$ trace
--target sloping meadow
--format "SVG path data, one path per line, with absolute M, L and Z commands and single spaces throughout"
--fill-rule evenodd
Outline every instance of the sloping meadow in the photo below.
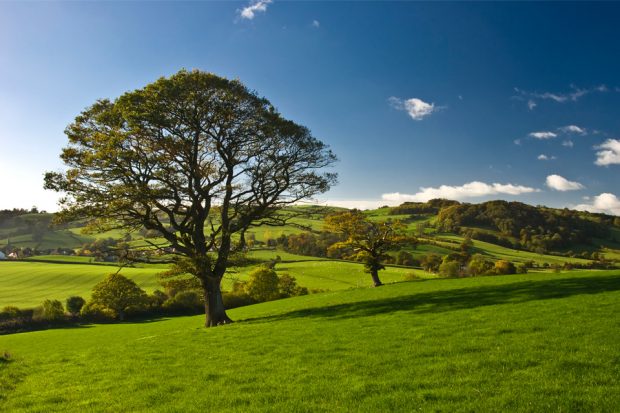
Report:
M 231 310 L 230 316 L 239 322 L 225 327 L 203 329 L 203 317 L 184 317 L 108 325 L 93 325 L 0 337 L 0 350 L 6 355 L 0 362 L 0 411 L 8 411 L 312 411 L 590 411 L 619 411 L 620 403 L 620 270 L 561 274 L 530 274 L 509 276 L 403 282 L 376 288 L 364 288 L 299 297 Z

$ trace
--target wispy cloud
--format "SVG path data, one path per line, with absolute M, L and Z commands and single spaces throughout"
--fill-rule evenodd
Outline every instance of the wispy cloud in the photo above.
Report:
M 551 175 L 547 176 L 546 181 L 546 185 L 550 188 L 557 191 L 563 191 L 561 192 L 576 190 L 584 189 L 585 188 L 581 183 L 570 181 L 563 177 L 556 174 Z
M 578 134 L 583 135 L 587 134 L 586 128 L 582 128 L 576 125 L 569 125 L 559 128 L 558 128 L 561 132 L 569 134 Z
M 238 11 L 241 18 L 244 19 L 250 20 L 254 19 L 257 13 L 262 12 L 266 12 L 268 5 L 272 3 L 272 0 L 259 0 L 253 2 L 246 7 Z
M 575 145 L 574 144 L 572 140 L 569 139 L 562 142 L 562 146 L 566 147 L 571 148 Z
M 547 139 L 551 139 L 557 137 L 557 134 L 553 132 L 547 131 L 541 131 L 537 132 L 532 132 L 527 135 L 533 138 L 543 140 Z
M 478 181 L 474 181 L 460 186 L 456 186 L 442 185 L 436 188 L 430 187 L 421 187 L 419 192 L 414 194 L 392 193 L 387 193 L 382 195 L 383 201 L 396 202 L 425 202 L 431 199 L 440 198 L 452 199 L 456 200 L 469 198 L 503 194 L 508 195 L 518 195 L 528 193 L 539 192 L 539 189 L 519 185 L 495 183 L 491 184 Z
M 312 24 L 312 27 L 316 28 L 320 28 L 320 22 L 317 20 L 313 20 L 311 26 Z
M 597 213 L 604 213 L 613 215 L 620 216 L 620 199 L 616 195 L 609 193 L 603 193 L 595 197 L 591 203 L 581 204 L 574 207 L 574 209 L 592 212 Z
M 433 103 L 429 103 L 417 98 L 402 99 L 395 97 L 390 97 L 388 101 L 392 107 L 398 110 L 406 111 L 412 119 L 419 121 L 442 109 L 442 107 L 437 106 Z
M 594 147 L 598 150 L 596 154 L 597 158 L 594 164 L 601 166 L 606 166 L 614 164 L 620 164 L 620 140 L 616 139 L 608 139 L 602 144 Z
M 529 110 L 533 110 L 537 105 L 539 100 L 546 100 L 553 101 L 558 103 L 575 102 L 585 95 L 592 93 L 601 93 L 609 91 L 608 87 L 605 85 L 601 85 L 589 88 L 579 88 L 572 84 L 569 91 L 557 93 L 551 92 L 545 92 L 529 91 L 514 87 L 515 92 L 517 93 L 513 98 L 520 100 L 525 101 Z
M 544 154 L 540 154 L 537 158 L 539 160 L 544 160 L 542 161 L 550 160 L 554 160 L 557 158 L 554 156 L 548 156 Z

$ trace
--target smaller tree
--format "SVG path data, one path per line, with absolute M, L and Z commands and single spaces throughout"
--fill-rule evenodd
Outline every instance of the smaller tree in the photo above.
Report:
M 460 263 L 457 261 L 452 259 L 447 255 L 443 260 L 439 267 L 439 272 L 442 276 L 447 277 L 455 277 L 459 275 L 460 271 Z
M 63 306 L 61 302 L 57 300 L 52 300 L 46 299 L 42 304 L 39 310 L 39 314 L 36 314 L 36 318 L 43 320 L 50 321 L 57 321 L 63 319 L 64 315 L 64 310 Z
M 109 275 L 102 281 L 93 288 L 92 299 L 93 303 L 112 310 L 121 321 L 124 320 L 126 312 L 129 307 L 145 305 L 148 301 L 148 297 L 145 291 L 140 288 L 134 281 L 127 278 L 120 274 L 117 273 Z
M 475 276 L 484 274 L 490 271 L 492 267 L 492 264 L 486 260 L 482 254 L 474 254 L 469 262 L 468 267 L 470 275 Z
M 278 285 L 280 294 L 283 297 L 289 297 L 308 294 L 308 289 L 305 287 L 301 287 L 297 285 L 296 278 L 288 274 L 284 274 L 279 277 L 279 281 Z
M 66 308 L 69 313 L 73 316 L 75 316 L 79 314 L 82 308 L 86 302 L 82 297 L 78 296 L 72 296 L 66 299 Z
M 247 292 L 250 297 L 259 302 L 275 300 L 275 299 L 279 298 L 279 278 L 274 270 L 265 266 L 261 266 L 253 270 L 249 275 L 249 279 L 245 287 Z
M 420 263 L 423 268 L 428 272 L 437 272 L 442 262 L 441 256 L 433 253 L 429 253 L 421 258 Z
M 496 261 L 494 266 L 493 271 L 495 274 L 500 275 L 515 274 L 516 273 L 516 269 L 515 265 L 511 262 L 506 260 L 500 260 Z
M 365 215 L 359 210 L 352 210 L 326 216 L 325 225 L 327 229 L 342 234 L 345 240 L 335 244 L 337 246 L 351 246 L 358 257 L 364 262 L 366 271 L 371 274 L 374 286 L 382 286 L 378 275 L 379 271 L 385 268 L 383 263 L 386 258 L 386 252 L 406 243 L 415 244 L 415 239 L 407 237 L 404 232 L 405 226 L 399 221 L 374 222 L 367 219 Z

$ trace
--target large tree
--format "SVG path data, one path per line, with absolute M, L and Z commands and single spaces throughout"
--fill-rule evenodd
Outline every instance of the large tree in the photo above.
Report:
M 65 173 L 46 173 L 45 188 L 67 193 L 61 201 L 61 220 L 97 217 L 97 226 L 102 229 L 117 227 L 133 229 L 145 228 L 159 232 L 184 261 L 183 266 L 198 278 L 204 291 L 207 327 L 231 322 L 224 309 L 221 292 L 221 281 L 226 271 L 237 234 L 241 241 L 247 228 L 260 225 L 283 225 L 291 215 L 282 210 L 287 206 L 326 191 L 336 182 L 336 175 L 323 170 L 335 161 L 335 156 L 324 143 L 313 137 L 308 129 L 282 117 L 271 104 L 236 80 L 229 80 L 204 72 L 183 70 L 168 78 L 161 78 L 141 89 L 126 93 L 115 100 L 100 100 L 84 111 L 65 129 L 70 143 L 62 152 L 61 158 L 68 167 Z
M 376 222 L 370 220 L 358 209 L 328 215 L 325 220 L 326 229 L 342 234 L 344 241 L 334 244 L 337 247 L 352 247 L 357 256 L 364 262 L 366 271 L 371 275 L 375 287 L 382 286 L 378 273 L 385 268 L 383 262 L 387 257 L 386 252 L 402 245 L 415 246 L 417 242 L 414 238 L 407 235 L 405 231 L 406 227 L 399 221 L 392 221 Z

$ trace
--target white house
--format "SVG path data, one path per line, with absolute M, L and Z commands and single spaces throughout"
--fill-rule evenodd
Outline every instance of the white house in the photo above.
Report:
M 1 250 L 0 253 L 0 260 L 6 260 L 6 256 Z

